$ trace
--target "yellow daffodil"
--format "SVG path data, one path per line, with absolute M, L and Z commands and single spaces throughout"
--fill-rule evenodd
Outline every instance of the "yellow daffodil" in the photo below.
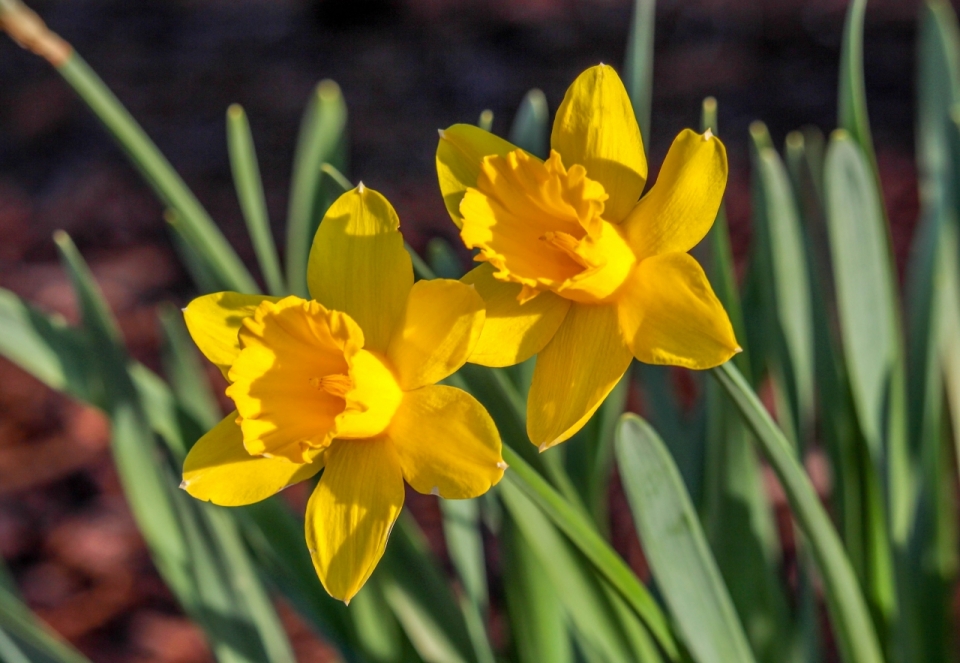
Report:
M 194 299 L 185 310 L 186 323 L 198 347 L 225 375 L 236 410 L 196 443 L 185 461 L 182 487 L 195 497 L 228 506 L 251 504 L 324 470 L 306 508 L 306 538 L 317 573 L 330 595 L 348 602 L 364 584 L 381 557 L 404 500 L 404 479 L 417 491 L 454 499 L 478 497 L 499 481 L 505 469 L 498 432 L 488 413 L 474 398 L 459 389 L 435 384 L 461 367 L 479 339 L 485 316 L 483 302 L 475 289 L 455 280 L 414 281 L 410 258 L 404 248 L 396 212 L 383 196 L 361 185 L 336 200 L 319 227 L 309 256 L 308 279 L 312 300 L 220 293 Z
M 442 131 L 436 158 L 440 186 L 446 207 L 468 248 L 477 249 L 479 265 L 461 280 L 475 286 L 486 304 L 488 318 L 469 361 L 489 366 L 510 366 L 537 355 L 527 408 L 527 427 L 530 440 L 544 450 L 569 438 L 583 426 L 622 376 L 633 357 L 645 362 L 703 369 L 722 364 L 739 350 L 729 319 L 698 263 L 688 253 L 705 235 L 715 219 L 728 176 L 724 145 L 710 133 L 681 132 L 668 152 L 655 185 L 641 198 L 648 172 L 640 133 L 627 92 L 613 68 L 601 64 L 582 73 L 568 90 L 553 122 L 550 157 L 544 161 L 477 127 L 459 124 Z

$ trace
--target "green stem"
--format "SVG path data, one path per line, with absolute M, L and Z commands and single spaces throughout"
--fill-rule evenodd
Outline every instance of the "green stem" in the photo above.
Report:
M 796 522 L 806 537 L 823 581 L 826 600 L 843 660 L 849 663 L 882 663 L 883 659 L 874 626 L 857 579 L 837 532 L 788 440 L 772 419 L 742 375 L 731 361 L 712 370 L 714 376 L 737 406 L 783 486 Z

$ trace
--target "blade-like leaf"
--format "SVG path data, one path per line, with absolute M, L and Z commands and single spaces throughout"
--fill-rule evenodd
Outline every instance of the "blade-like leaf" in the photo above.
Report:
M 624 70 L 624 83 L 630 97 L 639 126 L 645 149 L 649 150 L 652 94 L 655 18 L 656 0 L 635 0 L 628 39 Z
M 549 157 L 549 113 L 546 97 L 542 91 L 536 88 L 527 92 L 518 109 L 508 136 L 510 142 L 519 147 L 543 159 Z
M 242 107 L 235 104 L 230 106 L 227 112 L 227 134 L 228 150 L 236 191 L 251 240 L 265 281 L 270 295 L 281 296 L 287 293 L 281 273 L 278 254 L 271 230 L 256 153 L 248 119 Z
M 782 432 L 775 424 L 746 381 L 733 364 L 729 362 L 711 371 L 731 398 L 752 430 L 761 449 L 780 480 L 799 528 L 805 534 L 824 585 L 824 592 L 841 655 L 845 663 L 882 663 L 883 657 L 871 617 L 858 582 L 838 536 L 810 481 L 796 457 L 794 450 Z
M 307 261 L 314 234 L 326 209 L 333 202 L 321 194 L 321 165 L 328 163 L 340 171 L 345 170 L 347 108 L 339 87 L 334 81 L 324 80 L 319 83 L 307 105 L 301 124 L 294 160 L 287 221 L 286 262 L 287 286 L 291 292 L 303 297 L 308 297 L 306 278 Z
M 650 425 L 634 415 L 624 415 L 618 427 L 615 448 L 621 477 L 635 523 L 655 579 L 688 648 L 698 663 L 752 663 L 754 659 L 731 599 L 721 577 L 677 468 L 665 446 Z
M 512 520 L 507 519 L 501 531 L 500 544 L 503 557 L 504 589 L 511 627 L 511 634 L 518 663 L 539 663 L 546 661 L 561 663 L 574 663 L 573 652 L 567 626 L 567 620 L 562 607 L 560 595 L 563 590 L 554 586 L 545 566 L 541 564 L 532 547 L 528 545 Z
M 164 204 L 175 211 L 183 226 L 183 233 L 197 254 L 214 275 L 221 288 L 243 292 L 259 292 L 256 283 L 206 211 L 160 151 L 121 103 L 83 59 L 75 52 L 56 69 L 101 121 Z

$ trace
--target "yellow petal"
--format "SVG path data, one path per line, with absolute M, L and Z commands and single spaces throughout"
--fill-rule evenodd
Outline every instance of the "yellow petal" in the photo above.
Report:
M 217 365 L 226 378 L 230 367 L 240 351 L 238 333 L 243 319 L 252 315 L 262 301 L 278 301 L 279 298 L 260 295 L 249 295 L 232 292 L 220 292 L 199 297 L 191 301 L 184 311 L 184 318 L 188 329 L 195 343 L 206 358 Z
M 392 332 L 401 319 L 413 280 L 411 260 L 405 249 L 396 212 L 386 197 L 362 185 L 342 195 L 328 210 L 316 234 L 310 253 L 307 278 L 311 295 L 329 309 L 342 311 L 350 315 L 363 331 L 367 350 L 386 351 Z
M 402 324 L 392 338 L 387 355 L 397 373 L 400 385 L 405 391 L 440 381 L 457 371 L 466 361 L 480 335 L 484 321 L 484 302 L 474 288 L 455 280 L 438 279 L 417 282 L 410 291 Z
M 674 141 L 664 161 L 655 184 L 640 201 L 624 222 L 630 243 L 639 259 L 663 253 L 689 251 L 705 236 L 715 220 L 727 181 L 728 167 L 725 147 L 721 141 L 708 132 L 702 135 L 686 128 Z
M 463 499 L 477 497 L 499 482 L 506 467 L 501 455 L 501 440 L 493 420 L 482 405 L 466 392 L 452 387 L 431 385 L 406 393 L 387 433 L 390 440 L 394 443 L 405 479 L 414 489 L 423 494 L 433 494 L 450 499 Z
M 489 155 L 498 155 L 503 156 L 517 148 L 510 143 L 476 126 L 464 124 L 457 124 L 441 131 L 436 156 L 436 164 L 440 189 L 448 212 L 454 222 L 458 227 L 463 224 L 459 206 L 467 188 L 476 186 L 483 158 Z
M 486 308 L 486 316 L 482 332 L 469 358 L 470 362 L 494 367 L 510 366 L 524 361 L 540 351 L 553 337 L 565 317 L 570 306 L 570 301 L 548 291 L 542 292 L 533 299 L 521 304 L 517 301 L 522 287 L 518 284 L 499 281 L 493 275 L 494 269 L 488 264 L 482 264 L 461 278 L 463 282 L 474 286 L 484 301 Z
M 621 338 L 618 328 L 616 307 L 612 305 L 587 305 L 574 303 L 552 341 L 538 355 L 528 399 L 527 416 L 527 428 L 529 437 L 542 451 L 568 439 L 582 427 L 603 401 L 625 372 L 633 357 Z
M 551 147 L 559 152 L 567 169 L 578 163 L 586 168 L 587 176 L 601 183 L 609 196 L 605 208 L 604 218 L 617 224 L 624 219 L 636 203 L 643 189 L 647 175 L 647 166 L 640 132 L 629 97 L 616 71 L 608 65 L 590 67 L 577 78 L 567 91 L 555 118 L 551 138 Z
M 254 454 L 282 455 L 295 462 L 303 462 L 307 450 L 325 448 L 336 433 L 336 420 L 346 407 L 344 390 L 336 384 L 351 373 L 352 358 L 362 351 L 364 335 L 350 317 L 339 311 L 329 311 L 317 302 L 288 297 L 276 303 L 262 303 L 255 314 L 244 321 L 240 334 L 242 349 L 230 371 L 231 385 L 225 393 L 233 399 L 242 418 L 241 425 L 247 450 Z
M 256 503 L 273 495 L 288 486 L 310 478 L 323 468 L 322 458 L 306 464 L 296 464 L 284 458 L 268 458 L 250 455 L 244 447 L 240 428 L 236 421 L 238 416 L 235 410 L 201 438 L 189 452 L 184 462 L 182 487 L 193 497 L 223 506 L 238 506 Z
M 306 539 L 316 571 L 327 592 L 333 597 L 348 603 L 368 579 L 384 552 L 390 532 L 401 510 L 404 499 L 404 485 L 399 461 L 391 443 L 384 439 L 353 441 L 337 440 L 326 453 L 326 469 L 308 503 L 306 514 Z
M 706 369 L 722 364 L 740 350 L 730 321 L 698 262 L 687 253 L 670 253 L 652 257 L 641 262 L 632 278 L 626 285 L 619 307 L 621 329 L 636 358 L 646 363 L 675 365 L 695 369 Z

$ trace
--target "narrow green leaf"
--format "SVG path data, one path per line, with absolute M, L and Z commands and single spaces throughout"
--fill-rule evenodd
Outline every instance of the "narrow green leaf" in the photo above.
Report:
M 4 587 L 0 587 L 0 659 L 6 663 L 90 663 L 89 660 L 64 641 L 48 627 L 37 619 L 23 602 Z
M 541 90 L 534 88 L 526 93 L 517 111 L 508 136 L 509 141 L 515 145 L 543 159 L 549 157 L 549 112 L 546 97 Z
M 581 554 L 545 516 L 528 495 L 513 482 L 504 482 L 501 491 L 505 506 L 523 541 L 529 548 L 557 591 L 556 595 L 570 622 L 585 641 L 607 661 L 638 660 L 638 652 L 634 651 L 627 639 L 613 607 L 604 592 L 600 580 L 590 571 L 590 565 Z
M 511 519 L 507 519 L 501 532 L 500 542 L 503 558 L 504 590 L 516 659 L 519 663 L 541 663 L 547 661 L 559 663 L 574 663 L 573 652 L 560 596 L 563 590 L 553 585 L 546 569 Z
M 44 315 L 8 290 L 0 289 L 0 352 L 4 356 L 53 389 L 66 392 L 76 398 L 90 402 L 95 400 L 95 385 L 90 384 L 92 369 L 85 338 L 78 331 L 69 327 L 62 318 Z
M 635 0 L 628 39 L 624 69 L 624 83 L 630 97 L 640 129 L 645 149 L 649 149 L 652 97 L 655 17 L 656 0 Z
M 482 534 L 480 530 L 480 499 L 454 500 L 439 499 L 447 550 L 464 590 L 461 607 L 465 617 L 477 659 L 482 663 L 493 663 L 494 657 L 485 623 L 489 601 Z
M 875 159 L 867 108 L 863 66 L 863 31 L 867 0 L 850 0 L 846 16 L 842 41 L 838 97 L 838 126 L 847 131 L 862 149 L 871 167 L 871 172 L 876 172 Z
M 789 648 L 792 641 L 787 600 L 780 583 L 781 552 L 780 545 L 758 458 L 743 420 L 715 380 L 705 384 L 706 423 L 701 518 L 709 544 L 754 653 L 759 662 L 780 663 L 790 660 Z M 715 222 L 701 248 L 702 263 L 718 297 L 727 311 L 741 345 L 748 346 L 730 241 L 725 205 L 721 205 Z M 710 129 L 719 136 L 716 99 L 704 99 L 702 110 L 702 130 Z M 750 347 L 732 361 L 745 372 L 750 372 Z
M 306 278 L 307 260 L 315 231 L 329 202 L 325 201 L 320 188 L 321 166 L 327 162 L 340 171 L 344 170 L 345 134 L 347 119 L 347 108 L 339 86 L 330 79 L 319 83 L 307 105 L 301 124 L 294 160 L 287 220 L 286 261 L 287 286 L 293 293 L 303 297 L 308 297 Z
M 585 516 L 562 497 L 511 448 L 505 444 L 503 448 L 503 457 L 510 467 L 504 479 L 522 490 L 553 522 L 621 595 L 641 619 L 670 660 L 676 660 L 679 655 L 677 645 L 663 614 L 647 590 L 626 564 L 596 531 L 590 521 Z
M 615 450 L 625 491 L 645 553 L 659 587 L 690 652 L 699 663 L 753 662 L 754 658 L 728 592 L 724 584 L 676 465 L 655 431 L 639 417 L 628 414 L 621 418 L 616 437 Z
M 222 289 L 254 293 L 260 291 L 244 265 L 200 203 L 156 146 L 110 90 L 82 58 L 74 52 L 57 70 L 101 121 L 164 204 L 176 212 L 183 225 L 184 233 L 193 248 L 215 276 Z
M 159 316 L 164 335 L 163 364 L 173 393 L 179 405 L 203 428 L 202 433 L 210 429 L 220 421 L 222 414 L 203 367 L 201 357 L 186 328 L 182 313 L 172 306 L 166 305 L 159 308 Z
M 426 252 L 426 260 L 432 270 L 438 278 L 458 279 L 465 273 L 460 259 L 449 242 L 442 238 L 437 237 L 432 239 L 427 243 Z
M 814 369 L 812 316 L 804 236 L 787 171 L 775 150 L 765 145 L 769 142 L 757 136 L 758 129 L 750 127 L 755 143 L 753 153 L 756 182 L 754 207 L 757 247 L 764 270 L 763 287 L 765 305 L 776 340 L 768 346 L 773 351 L 767 359 L 782 399 L 789 405 L 792 423 L 791 436 L 799 446 L 808 442 L 813 422 L 814 388 Z M 755 123 L 763 134 L 768 136 L 765 125 Z M 782 417 L 788 413 L 782 408 L 778 412 Z
M 489 109 L 485 109 L 480 114 L 477 125 L 478 126 L 486 131 L 492 131 L 492 128 L 494 119 L 494 115 L 493 111 Z
M 838 131 L 832 136 L 825 164 L 826 208 L 843 350 L 859 421 L 873 457 L 879 462 L 883 436 L 884 406 L 888 385 L 898 354 L 897 323 L 892 264 L 879 198 L 867 161 L 861 149 L 846 132 Z
M 238 198 L 247 227 L 268 291 L 275 296 L 281 296 L 287 293 L 280 270 L 279 258 L 270 225 L 259 167 L 249 122 L 243 108 L 236 103 L 227 108 L 227 135 L 228 149 L 233 177 Z
M 729 395 L 754 433 L 755 438 L 782 485 L 798 526 L 808 540 L 813 557 L 823 581 L 824 592 L 842 659 L 847 663 L 881 663 L 883 658 L 872 620 L 858 582 L 838 536 L 810 481 L 796 457 L 794 450 L 735 366 L 729 362 L 711 371 Z
M 382 568 L 381 579 L 385 598 L 419 655 L 428 663 L 475 663 L 474 646 L 466 621 L 436 560 L 429 551 L 425 538 L 414 520 L 407 514 L 402 514 L 392 533 L 387 551 L 380 564 Z

